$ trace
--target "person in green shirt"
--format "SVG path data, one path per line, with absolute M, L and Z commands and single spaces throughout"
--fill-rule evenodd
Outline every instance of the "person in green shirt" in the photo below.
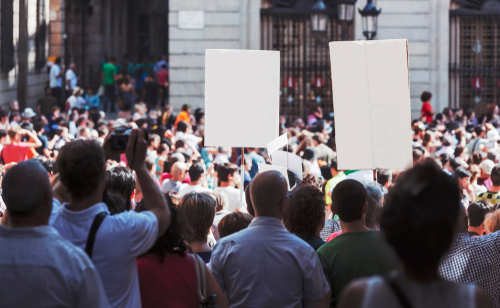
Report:
M 48 117 L 50 114 L 54 106 L 58 106 L 58 102 L 56 98 L 52 97 L 51 93 L 51 89 L 48 85 L 45 88 L 45 96 L 37 101 L 37 110 L 38 114 L 43 115 Z
M 332 212 L 338 215 L 343 233 L 317 250 L 317 255 L 322 265 L 325 276 L 330 286 L 328 297 L 330 301 L 330 307 L 336 307 L 341 293 L 345 286 L 354 279 L 376 275 L 384 275 L 397 268 L 398 264 L 398 259 L 394 251 L 379 231 L 372 231 L 365 224 L 365 217 L 368 209 L 367 198 L 367 191 L 364 185 L 355 180 L 346 179 L 336 185 L 332 193 Z
M 111 112 L 115 112 L 116 91 L 115 87 L 115 83 L 117 72 L 116 62 L 116 58 L 112 56 L 110 62 L 104 64 L 102 68 L 102 77 L 105 93 L 103 101 L 103 108 L 104 112 L 108 112 L 107 111 L 109 103 L 111 106 Z
M 365 277 L 349 284 L 344 290 L 338 308 L 419 307 L 494 307 L 487 295 L 477 287 L 470 284 L 475 278 L 493 288 L 489 290 L 496 292 L 497 288 L 487 274 L 494 273 L 493 265 L 497 266 L 491 256 L 497 256 L 493 249 L 479 246 L 488 243 L 487 239 L 476 241 L 467 234 L 467 222 L 465 208 L 461 205 L 457 183 L 434 163 L 424 162 L 398 176 L 398 181 L 387 195 L 381 217 L 380 224 L 382 232 L 399 257 L 402 265 L 399 270 L 384 276 Z M 450 250 L 458 256 L 455 262 L 448 261 Z M 450 279 L 449 275 L 464 276 L 464 272 L 469 278 Z M 479 267 L 475 267 L 483 256 L 485 261 Z M 399 289 L 399 296 L 395 291 Z M 475 251 L 471 256 L 470 251 Z

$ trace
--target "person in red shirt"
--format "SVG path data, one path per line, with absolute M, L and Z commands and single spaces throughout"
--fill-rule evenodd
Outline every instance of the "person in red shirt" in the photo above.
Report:
M 28 159 L 27 155 L 28 155 L 32 148 L 37 148 L 43 145 L 34 132 L 22 129 L 19 127 L 13 127 L 8 130 L 8 135 L 11 141 L 11 143 L 5 146 L 2 151 L 1 156 L 5 165 L 13 162 L 18 163 L 24 161 Z M 21 142 L 21 138 L 25 135 L 30 139 L 26 142 Z
M 162 90 L 162 95 L 161 102 L 163 108 L 165 106 L 165 102 L 167 95 L 168 81 L 169 73 L 167 69 L 167 65 L 163 64 L 160 71 L 158 72 L 157 76 L 157 80 L 159 85 Z
M 433 121 L 433 116 L 435 113 L 431 106 L 430 102 L 432 98 L 432 94 L 430 92 L 424 91 L 421 96 L 422 105 L 421 112 L 421 119 L 423 122 L 430 123 Z

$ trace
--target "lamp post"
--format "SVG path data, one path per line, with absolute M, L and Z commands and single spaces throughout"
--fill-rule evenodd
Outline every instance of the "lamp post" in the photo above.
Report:
M 311 22 L 311 29 L 313 33 L 325 33 L 326 31 L 328 20 L 328 16 L 326 13 L 327 8 L 323 0 L 318 0 L 316 4 L 312 7 Z
M 337 15 L 338 19 L 341 29 L 341 40 L 344 41 L 349 40 L 349 31 L 348 24 L 352 21 L 354 17 L 355 5 L 356 0 L 337 0 Z
M 359 10 L 360 15 L 361 13 L 362 19 L 363 33 L 367 40 L 373 40 L 377 33 L 377 16 L 381 13 L 381 9 L 377 10 L 375 6 L 371 0 L 367 0 L 367 3 L 363 10 Z
M 337 1 L 337 8 L 338 20 L 342 22 L 350 22 L 353 20 L 354 16 L 354 7 L 356 0 L 341 0 Z

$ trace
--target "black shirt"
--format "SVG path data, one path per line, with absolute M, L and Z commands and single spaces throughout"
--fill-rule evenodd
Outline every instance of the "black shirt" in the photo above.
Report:
M 472 231 L 468 231 L 469 236 L 471 237 L 476 236 L 481 236 L 477 233 Z
M 49 115 L 52 111 L 52 109 L 53 107 L 58 105 L 58 102 L 56 98 L 52 97 L 42 97 L 44 98 L 40 98 L 37 102 L 37 106 L 41 106 L 41 115 Z
M 324 244 L 327 243 L 320 238 L 320 237 L 308 235 L 296 235 L 300 238 L 309 244 L 315 251 L 319 248 Z
M 144 99 L 145 102 L 151 104 L 156 104 L 158 100 L 158 96 L 159 84 L 155 81 L 148 81 L 144 83 L 144 88 L 145 92 Z

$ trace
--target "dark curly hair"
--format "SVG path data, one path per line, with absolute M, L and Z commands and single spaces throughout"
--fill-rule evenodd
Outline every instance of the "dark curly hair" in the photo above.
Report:
M 102 173 L 105 167 L 106 161 L 104 152 L 100 144 L 92 140 L 78 140 L 67 144 L 61 148 L 56 163 L 57 170 L 58 170 L 61 183 L 67 188 L 70 195 L 74 200 L 79 200 L 93 193 L 98 187 Z
M 301 185 L 293 190 L 292 195 L 284 214 L 283 221 L 287 230 L 292 233 L 298 235 L 316 235 L 318 229 L 325 220 L 325 211 L 326 205 L 324 195 L 316 186 L 310 185 Z
M 125 200 L 125 204 L 126 210 L 130 210 L 131 206 L 131 198 L 134 191 L 136 187 L 136 178 L 132 170 L 126 167 L 119 166 L 115 166 L 107 171 L 109 176 L 107 186 L 108 191 L 119 195 Z
M 171 215 L 171 222 L 169 226 L 163 235 L 158 238 L 156 242 L 152 248 L 148 250 L 147 254 L 153 254 L 158 256 L 161 262 L 165 262 L 164 261 L 167 255 L 167 253 L 172 254 L 178 254 L 183 257 L 186 257 L 186 252 L 188 248 L 182 236 L 182 226 L 179 222 L 178 213 L 176 206 L 169 195 L 165 193 L 165 198 L 169 207 Z M 143 205 L 142 200 L 135 209 L 136 212 L 141 212 L 146 210 Z
M 455 179 L 447 175 L 433 163 L 426 163 L 418 165 L 398 176 L 398 180 L 395 186 L 386 196 L 381 218 L 380 226 L 389 244 L 393 246 L 400 259 L 407 269 L 415 271 L 428 270 L 438 266 L 441 258 L 451 245 L 459 212 L 461 206 L 458 185 Z

